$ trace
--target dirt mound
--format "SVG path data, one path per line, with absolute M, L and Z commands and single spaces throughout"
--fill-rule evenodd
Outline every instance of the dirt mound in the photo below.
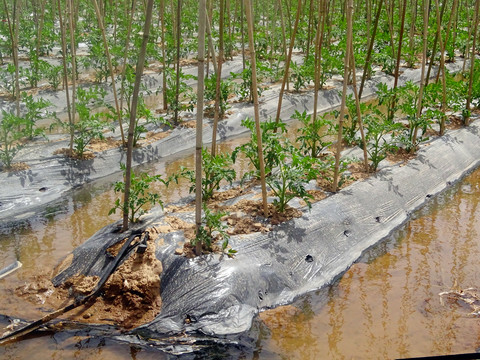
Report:
M 116 325 L 128 329 L 133 328 L 153 320 L 159 312 L 161 307 L 160 286 L 160 275 L 162 271 L 162 265 L 155 255 L 155 238 L 151 238 L 147 243 L 147 247 L 144 253 L 134 252 L 120 265 L 103 286 L 102 295 L 79 307 L 66 314 L 64 317 L 75 321 Z M 30 284 L 20 287 L 15 290 L 16 295 L 32 303 L 45 305 L 52 310 L 59 308 L 73 301 L 75 296 L 84 296 L 90 294 L 98 283 L 99 277 L 95 276 L 75 275 L 67 280 L 62 286 L 55 288 L 47 276 L 38 276 Z M 149 234 L 155 234 L 154 229 L 149 229 Z

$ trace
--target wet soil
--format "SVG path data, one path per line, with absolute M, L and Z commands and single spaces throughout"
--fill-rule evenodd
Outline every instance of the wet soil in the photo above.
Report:
M 157 228 L 148 228 L 150 236 L 145 253 L 134 252 L 123 262 L 109 278 L 104 285 L 100 296 L 75 309 L 62 317 L 66 319 L 86 323 L 114 325 L 124 329 L 130 329 L 153 320 L 160 310 L 161 306 L 160 287 L 160 275 L 162 271 L 162 265 L 155 255 L 155 244 L 158 233 Z M 36 305 L 40 305 L 49 312 L 73 302 L 75 297 L 89 295 L 95 288 L 99 280 L 98 276 L 75 275 L 60 286 L 55 288 L 50 280 L 52 274 L 37 275 L 31 282 L 15 289 L 15 295 L 24 300 Z M 115 256 L 125 240 L 107 249 L 110 256 Z M 59 267 L 64 268 L 71 260 L 71 256 Z

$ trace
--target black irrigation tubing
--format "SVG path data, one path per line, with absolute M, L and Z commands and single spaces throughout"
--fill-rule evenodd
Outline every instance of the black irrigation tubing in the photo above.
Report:
M 142 229 L 131 232 L 127 239 L 118 253 L 115 257 L 106 267 L 104 273 L 98 282 L 95 288 L 90 294 L 76 298 L 74 302 L 66 306 L 56 310 L 33 322 L 0 338 L 0 345 L 19 340 L 24 336 L 36 330 L 41 326 L 47 323 L 61 315 L 66 313 L 80 306 L 97 297 L 101 292 L 103 286 L 111 275 L 117 268 L 123 258 L 131 252 L 135 247 L 139 246 L 139 252 L 144 252 L 145 244 L 149 236 L 148 230 L 144 234 L 139 241 L 132 245 L 131 244 L 135 237 L 143 233 Z

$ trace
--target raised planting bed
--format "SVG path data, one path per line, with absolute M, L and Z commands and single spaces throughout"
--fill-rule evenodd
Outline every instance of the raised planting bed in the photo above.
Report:
M 259 216 L 250 233 L 230 236 L 230 246 L 238 251 L 233 258 L 221 252 L 215 252 L 192 258 L 180 250 L 188 240 L 188 223 L 193 224 L 194 214 L 188 210 L 188 201 L 165 210 L 155 208 L 127 233 L 117 234 L 117 223 L 102 229 L 74 251 L 59 268 L 52 282 L 61 289 L 71 288 L 70 293 L 84 289 L 84 280 L 100 277 L 114 256 L 115 245 L 134 232 L 139 234 L 148 232 L 147 253 L 154 249 L 156 257 L 162 264 L 159 293 L 161 308 L 153 320 L 129 330 L 121 335 L 111 334 L 117 340 L 146 345 L 153 345 L 170 352 L 184 352 L 206 342 L 238 342 L 242 333 L 249 329 L 255 315 L 262 310 L 289 303 L 299 296 L 329 284 L 357 260 L 365 250 L 387 238 L 391 232 L 406 222 L 410 214 L 436 195 L 477 167 L 480 162 L 480 126 L 477 120 L 466 128 L 448 131 L 446 135 L 422 145 L 414 159 L 385 167 L 365 180 L 356 182 L 312 205 L 310 210 L 300 202 L 293 202 L 291 206 L 301 212 L 299 216 L 278 224 L 270 218 L 264 219 Z M 218 205 L 239 206 L 236 216 L 248 216 L 242 201 L 252 200 L 259 194 L 255 185 L 251 191 L 245 188 L 240 196 L 218 201 Z M 110 324 L 122 325 L 122 320 L 110 319 Z M 134 292 L 138 297 L 143 291 L 141 286 Z M 117 297 L 122 298 L 128 291 L 117 292 Z M 103 317 L 97 313 L 92 322 Z M 134 253 L 132 257 L 139 259 L 141 255 Z M 126 277 L 124 283 L 130 283 L 131 279 Z M 174 344 L 184 344 L 177 349 Z M 107 295 L 101 301 L 109 300 Z

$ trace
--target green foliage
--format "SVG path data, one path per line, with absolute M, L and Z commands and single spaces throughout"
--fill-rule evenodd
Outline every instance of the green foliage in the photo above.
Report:
M 131 174 L 131 181 L 128 204 L 122 204 L 122 200 L 117 198 L 114 204 L 114 207 L 110 209 L 108 215 L 111 215 L 115 213 L 117 209 L 127 211 L 130 222 L 137 222 L 139 218 L 144 212 L 143 207 L 147 205 L 153 206 L 157 203 L 163 207 L 163 203 L 158 193 L 149 191 L 150 185 L 154 182 L 161 182 L 166 186 L 168 186 L 170 179 L 166 180 L 161 177 L 161 175 L 156 175 L 152 176 L 147 173 L 143 172 L 137 175 L 132 171 Z M 125 193 L 125 181 L 119 181 L 114 184 L 114 191 L 116 192 Z M 121 164 L 121 168 L 124 174 L 125 179 L 126 169 L 124 164 Z
M 30 58 L 30 67 L 23 68 L 23 67 L 19 68 L 21 77 L 25 77 L 27 82 L 32 88 L 37 86 L 38 83 L 41 79 L 42 73 L 41 75 L 40 67 L 41 63 L 45 63 L 45 61 L 39 59 L 36 55 Z
M 94 138 L 103 139 L 103 131 L 108 123 L 103 120 L 104 113 L 100 112 L 93 112 L 91 108 L 103 104 L 103 99 L 106 94 L 106 91 L 98 87 L 88 89 L 78 88 L 77 91 L 77 100 L 76 109 L 78 113 L 78 121 L 73 124 L 74 136 L 75 152 L 81 159 L 83 156 L 87 146 Z
M 165 90 L 167 95 L 168 110 L 174 112 L 175 110 L 180 111 L 193 111 L 194 107 L 196 103 L 196 95 L 194 92 L 192 87 L 188 85 L 186 81 L 192 79 L 196 80 L 198 78 L 192 75 L 186 74 L 180 68 L 179 95 L 179 99 L 177 104 L 176 95 L 176 71 L 171 68 L 165 69 L 167 81 L 167 86 Z M 188 103 L 184 101 L 188 99 Z
M 359 123 L 356 105 L 356 101 L 350 93 L 346 98 L 346 105 L 347 111 L 345 115 L 345 120 L 343 130 L 343 138 L 345 142 L 349 145 L 355 145 L 358 141 L 357 133 L 358 129 L 358 123 Z M 366 109 L 366 103 L 360 103 L 360 114 L 364 113 Z M 332 111 L 337 120 L 339 116 L 339 111 Z
M 447 108 L 455 112 L 463 109 L 468 92 L 468 86 L 466 82 L 461 80 L 462 79 L 457 80 L 455 74 L 450 74 L 447 70 L 446 75 L 446 92 Z M 476 83 L 474 80 L 474 86 L 477 86 L 478 89 L 477 98 L 480 99 L 480 77 L 478 77 Z M 474 74 L 478 76 L 478 71 Z M 480 68 L 480 62 L 479 65 Z
M 385 83 L 379 83 L 378 88 L 376 93 L 377 95 L 379 105 L 383 105 L 387 109 L 389 121 L 393 121 L 395 115 L 398 110 L 398 94 L 399 88 L 394 89 L 393 87 L 389 89 Z
M 45 76 L 52 88 L 57 91 L 62 81 L 62 66 L 58 65 L 52 65 L 48 64 L 50 65 L 45 66 Z
M 278 160 L 276 152 L 277 146 L 280 142 L 280 136 L 287 131 L 284 123 L 280 121 L 278 124 L 271 120 L 260 123 L 264 159 L 265 171 L 267 173 L 277 166 Z M 243 153 L 246 157 L 256 169 L 254 172 L 247 173 L 244 177 L 255 175 L 258 179 L 260 176 L 260 164 L 258 154 L 257 137 L 255 127 L 255 120 L 248 118 L 244 119 L 240 124 L 250 130 L 250 140 L 244 144 L 236 147 L 232 153 L 232 159 L 235 163 L 239 153 Z
M 97 29 L 88 33 L 88 37 L 84 40 L 88 43 L 89 49 L 89 56 L 82 57 L 81 61 L 83 65 L 86 69 L 93 69 L 95 72 L 95 78 L 96 82 L 100 83 L 104 80 L 106 82 L 110 73 L 108 66 L 108 60 L 105 49 L 100 30 Z
M 396 60 L 387 52 L 377 52 L 374 57 L 374 61 L 379 64 L 382 68 L 383 71 L 388 75 L 393 75 L 395 70 L 396 62 Z
M 286 130 L 285 124 L 281 121 L 277 126 L 274 121 L 261 122 L 262 142 L 266 175 L 266 182 L 276 196 L 274 203 L 279 212 L 284 212 L 286 206 L 291 199 L 298 197 L 302 199 L 308 204 L 312 196 L 305 190 L 305 182 L 315 178 L 319 173 L 319 161 L 309 156 L 304 156 L 301 151 L 291 144 L 285 136 Z M 248 128 L 251 133 L 250 141 L 238 147 L 233 151 L 232 156 L 234 162 L 240 152 L 244 154 L 256 168 L 255 175 L 259 177 L 259 163 L 257 141 L 254 121 L 248 118 L 242 121 L 242 125 Z M 299 114 L 302 118 L 307 118 L 306 114 Z M 246 176 L 251 175 L 249 172 Z
M 314 56 L 310 55 L 309 57 L 305 59 L 303 63 L 299 65 L 295 62 L 291 62 L 291 69 L 290 78 L 293 83 L 294 89 L 298 93 L 302 88 L 306 88 L 315 78 Z
M 409 80 L 404 86 L 398 88 L 398 108 L 406 117 L 408 121 L 408 127 L 397 135 L 397 140 L 402 143 L 407 151 L 412 151 L 422 139 L 420 136 L 414 139 L 414 134 L 419 128 L 423 129 L 423 135 L 426 131 L 427 127 L 431 127 L 432 120 L 429 116 L 433 114 L 424 111 L 420 116 L 417 116 L 417 105 L 419 89 L 419 86 L 414 84 Z
M 25 136 L 23 130 L 19 130 L 24 126 L 22 117 L 18 117 L 12 113 L 2 110 L 2 118 L 0 122 L 0 159 L 3 163 L 6 169 L 10 169 L 15 156 L 24 145 L 24 144 L 19 141 Z
M 339 72 L 343 65 L 342 64 L 341 58 L 337 56 L 336 52 L 327 47 L 324 48 L 326 49 L 322 49 L 322 70 L 320 73 L 320 88 L 323 88 L 327 80 L 331 78 L 334 74 Z
M 55 114 L 45 110 L 52 104 L 40 97 L 35 101 L 32 95 L 28 95 L 23 91 L 21 98 L 25 105 L 25 111 L 22 112 L 21 116 L 17 116 L 13 113 L 2 110 L 2 119 L 0 123 L 0 159 L 4 163 L 6 168 L 10 168 L 13 158 L 24 145 L 23 138 L 31 139 L 38 135 L 44 135 L 44 129 L 36 128 L 36 122 L 41 119 L 50 116 L 55 117 Z
M 252 70 L 249 62 L 246 67 L 242 72 L 238 74 L 234 73 L 231 73 L 232 80 L 233 79 L 241 78 L 241 82 L 236 84 L 234 88 L 235 94 L 239 97 L 240 101 L 244 101 L 253 102 L 252 85 Z M 257 86 L 257 92 L 258 96 L 261 96 L 263 89 L 259 86 Z
M 328 155 L 324 157 L 323 156 L 322 161 L 318 162 L 318 166 L 320 178 L 323 179 L 331 186 L 333 185 L 334 177 L 335 165 L 336 161 L 335 157 L 331 155 Z M 345 175 L 348 165 L 348 164 L 352 162 L 348 159 L 341 159 L 339 165 L 339 174 L 338 187 L 342 186 L 347 178 Z
M 144 94 L 149 94 L 151 93 L 142 82 L 141 86 L 141 90 L 138 95 L 137 110 L 135 121 L 133 146 L 136 146 L 138 142 L 147 131 L 148 133 L 147 125 L 152 124 L 158 126 L 162 124 L 170 124 L 162 117 L 157 118 L 151 110 L 146 106 L 144 98 Z M 125 77 L 122 84 L 123 88 L 122 96 L 126 105 L 123 117 L 129 119 L 131 112 L 131 105 L 134 87 L 135 77 L 135 71 L 131 65 L 127 65 L 125 73 Z M 111 113 L 115 113 L 116 109 L 110 105 L 106 105 L 110 109 Z
M 133 145 L 134 147 L 137 146 L 139 140 L 143 138 L 143 134 L 148 133 L 148 128 L 146 127 L 150 124 L 153 124 L 157 126 L 164 124 L 170 126 L 170 123 L 162 117 L 155 117 L 152 111 L 148 109 L 142 96 L 138 100 L 137 110 L 137 114 L 135 123 Z
M 231 80 L 226 80 L 222 79 L 220 82 L 220 104 L 219 102 L 220 117 L 224 117 L 223 116 L 228 108 L 228 98 L 231 92 L 232 84 Z M 216 74 L 212 74 L 211 76 L 205 79 L 205 89 L 204 94 L 206 102 L 216 100 L 216 86 L 217 78 Z M 207 107 L 212 107 L 215 105 L 211 104 Z
M 302 122 L 303 126 L 296 131 L 301 134 L 296 140 L 300 145 L 299 150 L 305 155 L 309 155 L 314 158 L 319 157 L 323 150 L 333 143 L 327 139 L 333 135 L 334 127 L 333 122 L 327 118 L 327 114 L 319 116 L 313 121 L 311 119 L 311 115 L 307 115 L 305 110 L 302 114 L 296 110 L 292 118 L 297 119 Z
M 475 61 L 474 68 L 473 76 L 472 89 L 472 104 L 479 108 L 480 104 L 480 60 L 476 59 Z
M 217 154 L 213 157 L 205 147 L 202 150 L 202 198 L 204 202 L 208 201 L 213 195 L 214 190 L 218 190 L 220 187 L 220 183 L 224 180 L 231 184 L 236 176 L 235 170 L 231 168 L 232 162 L 231 157 L 227 154 Z M 196 191 L 196 184 L 195 171 L 181 166 L 180 176 L 184 177 L 190 181 L 191 185 L 189 191 L 191 193 Z
M 8 63 L 6 67 L 4 67 L 0 68 L 0 86 L 10 97 L 14 97 L 16 92 L 15 75 L 15 67 L 12 63 Z
M 44 130 L 36 127 L 36 122 L 41 119 L 48 117 L 54 117 L 56 115 L 46 110 L 51 105 L 51 102 L 44 99 L 41 97 L 34 101 L 34 97 L 23 92 L 21 95 L 21 100 L 25 103 L 26 111 L 23 115 L 24 131 L 24 135 L 30 139 L 38 135 L 44 135 Z
M 212 244 L 217 241 L 222 240 L 222 249 L 223 251 L 227 250 L 230 238 L 226 231 L 227 227 L 221 220 L 224 216 L 229 215 L 225 212 L 220 211 L 218 212 L 214 212 L 209 209 L 205 203 L 203 205 L 203 210 L 204 214 L 202 218 L 202 226 L 197 231 L 195 239 L 191 242 L 194 247 L 199 241 L 207 250 L 212 251 Z M 237 252 L 232 249 L 228 249 L 227 254 L 231 256 Z
M 398 131 L 404 128 L 402 125 L 391 121 L 375 106 L 369 106 L 369 111 L 364 117 L 363 119 L 366 131 L 367 151 L 370 161 L 372 162 L 371 167 L 373 171 L 376 171 L 380 162 L 387 157 L 388 154 L 397 148 L 392 142 L 392 138 L 388 142 L 385 136 L 393 131 Z
M 305 188 L 305 183 L 317 177 L 319 173 L 319 169 L 316 165 L 319 161 L 309 156 L 305 156 L 294 146 L 286 139 L 282 139 L 284 141 L 275 143 L 275 150 L 277 157 L 277 166 L 266 178 L 266 182 L 275 195 L 274 204 L 277 209 L 280 213 L 284 212 L 288 203 L 296 196 L 306 202 L 309 207 L 312 196 Z

